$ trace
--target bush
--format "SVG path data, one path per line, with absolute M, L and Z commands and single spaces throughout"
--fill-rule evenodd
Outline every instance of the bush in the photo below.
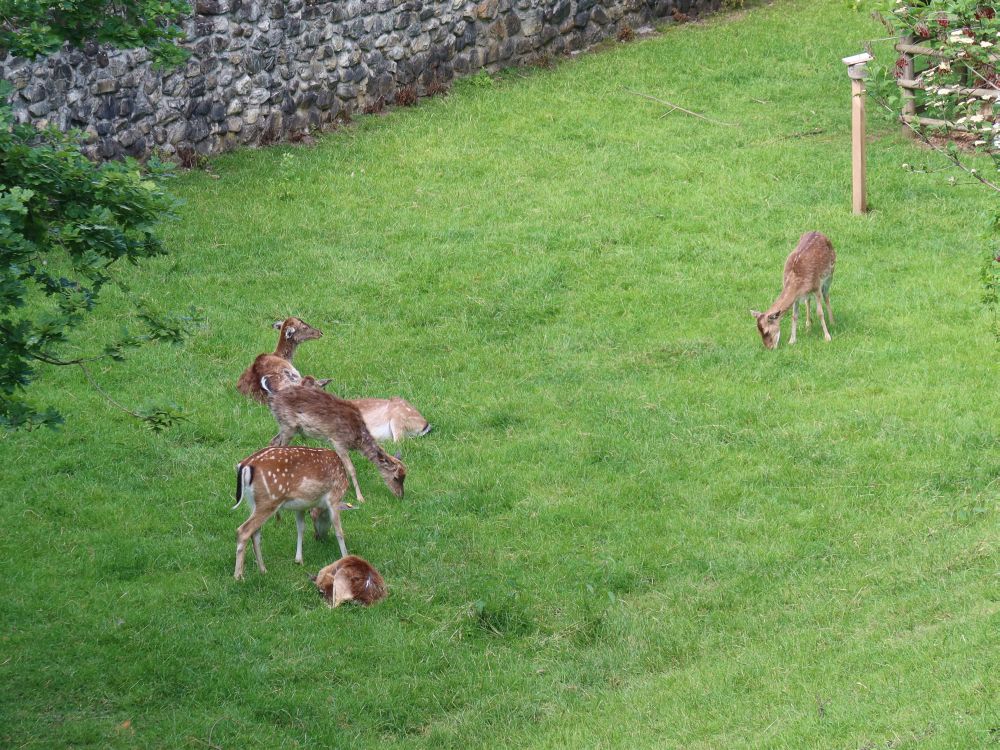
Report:
M 185 334 L 186 318 L 161 316 L 140 302 L 135 308 L 144 330 L 136 335 L 125 330 L 118 338 L 105 342 L 101 351 L 69 355 L 70 333 L 92 313 L 102 288 L 111 281 L 112 266 L 121 261 L 132 263 L 165 252 L 154 230 L 157 222 L 171 213 L 173 203 L 156 178 L 165 174 L 162 165 L 152 163 L 144 170 L 135 162 L 94 164 L 82 154 L 75 136 L 15 123 L 7 101 L 12 89 L 6 81 L 0 81 L 0 334 L 0 425 L 14 428 L 56 424 L 62 420 L 53 408 L 40 413 L 23 400 L 23 390 L 32 382 L 38 364 L 81 366 L 96 358 L 120 358 L 125 349 L 150 339 L 177 340 Z M 0 24 L 0 50 L 31 58 L 57 50 L 63 43 L 106 42 L 121 47 L 147 46 L 161 63 L 182 60 L 186 54 L 173 43 L 183 34 L 177 23 L 189 10 L 184 0 L 72 0 L 56 3 L 33 0 L 4 1 Z M 147 414 L 131 413 L 157 430 L 171 423 L 176 415 L 157 407 Z

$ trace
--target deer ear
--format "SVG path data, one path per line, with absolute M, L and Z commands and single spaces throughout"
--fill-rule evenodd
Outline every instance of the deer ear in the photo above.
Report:
M 266 393 L 271 394 L 273 393 L 272 389 L 269 387 L 269 383 L 268 376 L 262 376 L 260 379 L 260 384 L 262 388 Z
M 762 315 L 762 313 L 758 311 L 752 309 L 748 311 L 754 318 L 759 319 Z
M 781 314 L 781 310 L 776 312 L 770 315 L 766 317 L 769 322 L 773 322 L 779 319 Z
M 286 339 L 290 339 L 296 333 L 296 328 L 290 325 L 285 331 L 284 336 Z
M 401 450 L 395 453 L 394 456 L 397 460 L 402 460 L 402 454 Z
M 276 330 L 280 330 L 284 322 L 279 320 L 273 323 L 272 328 Z
M 315 380 L 315 385 L 321 388 L 325 388 L 328 384 L 332 382 L 332 378 L 325 379 Z
M 309 574 L 308 578 L 309 577 L 311 581 L 315 583 L 317 579 L 317 577 L 318 576 Z

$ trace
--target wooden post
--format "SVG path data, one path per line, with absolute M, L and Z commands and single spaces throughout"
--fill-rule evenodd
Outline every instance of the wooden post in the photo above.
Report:
M 912 51 L 915 39 L 911 36 L 905 36 L 897 47 L 905 63 L 900 72 L 903 79 L 910 80 L 915 79 L 914 57 Z M 912 89 L 902 88 L 901 92 L 902 100 L 902 115 L 907 122 L 913 122 L 917 114 L 915 94 Z M 904 123 L 903 132 L 908 138 L 916 138 L 916 133 Z
M 847 66 L 852 88 L 852 205 L 854 214 L 862 214 L 867 211 L 866 192 L 865 117 L 865 99 L 864 78 L 866 74 L 865 63 L 874 58 L 866 52 L 842 60 Z

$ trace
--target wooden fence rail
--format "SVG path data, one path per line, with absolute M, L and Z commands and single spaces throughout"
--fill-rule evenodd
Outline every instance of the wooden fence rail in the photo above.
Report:
M 924 45 L 916 44 L 912 36 L 905 36 L 895 47 L 904 62 L 899 68 L 899 76 L 897 81 L 902 97 L 902 119 L 912 125 L 923 125 L 931 127 L 939 127 L 966 132 L 971 130 L 963 124 L 943 119 L 926 116 L 925 111 L 917 105 L 916 91 L 928 91 L 932 87 L 920 79 L 916 70 L 918 57 L 928 57 L 961 62 L 953 52 Z M 983 113 L 989 120 L 993 120 L 993 107 L 1000 99 L 1000 89 L 979 87 L 970 85 L 960 86 L 949 85 L 935 88 L 935 93 L 940 94 L 943 87 L 949 95 L 975 98 L 983 100 Z M 971 83 L 972 71 L 966 66 L 965 84 Z M 990 55 L 987 59 L 991 62 L 1000 62 L 1000 55 Z M 913 135 L 911 128 L 904 127 L 904 131 L 909 135 Z

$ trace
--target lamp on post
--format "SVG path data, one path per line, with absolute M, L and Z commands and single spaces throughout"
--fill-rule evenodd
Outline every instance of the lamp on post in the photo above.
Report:
M 848 75 L 851 81 L 852 93 L 852 205 L 854 214 L 862 214 L 867 211 L 866 192 L 865 117 L 865 91 L 863 81 L 867 74 L 866 63 L 874 59 L 869 53 L 866 52 L 843 58 L 842 62 L 848 66 Z

